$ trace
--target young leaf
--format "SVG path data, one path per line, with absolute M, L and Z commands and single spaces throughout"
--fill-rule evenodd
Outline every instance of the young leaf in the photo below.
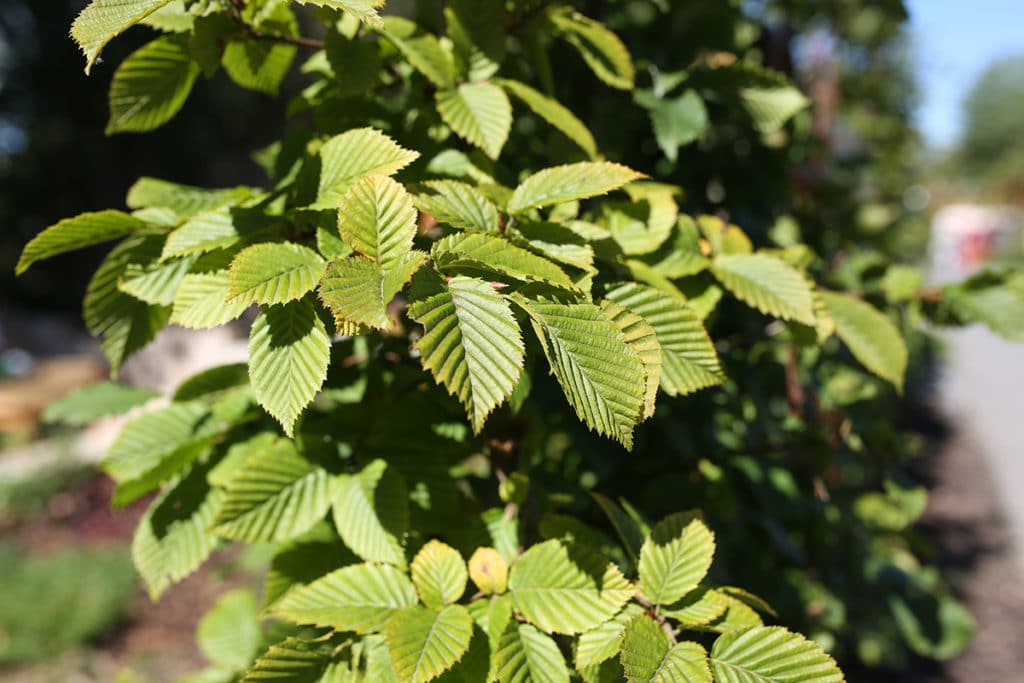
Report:
M 436 221 L 460 229 L 489 232 L 499 230 L 499 217 L 497 209 L 491 201 L 473 187 L 462 182 L 450 180 L 428 181 L 422 185 L 427 191 L 414 196 L 413 201 L 418 209 L 433 216 Z
M 260 645 L 261 636 L 255 599 L 250 591 L 243 589 L 236 589 L 221 596 L 215 604 L 202 618 L 197 625 L 196 636 L 197 643 L 204 656 L 215 666 L 226 671 L 243 671 L 250 665 Z
M 341 237 L 355 252 L 367 256 L 382 267 L 387 268 L 406 255 L 411 250 L 416 231 L 417 215 L 411 197 L 402 185 L 384 175 L 372 174 L 355 183 L 344 197 L 338 209 L 338 226 Z
M 475 550 L 468 563 L 468 572 L 469 576 L 480 591 L 486 595 L 503 594 L 507 588 L 508 566 L 503 557 L 494 548 L 486 547 L 480 547 Z
M 753 680 L 768 683 L 841 683 L 844 678 L 834 660 L 817 644 L 780 627 L 755 627 L 723 634 L 714 642 L 711 654 L 711 666 L 715 680 L 724 683 L 742 683 Z
M 326 513 L 330 506 L 330 478 L 326 471 L 301 457 L 291 441 L 280 439 L 246 459 L 245 463 L 228 482 L 223 504 L 216 518 L 214 532 L 224 537 L 254 543 L 280 541 L 297 537 L 312 528 Z
M 159 250 L 162 236 L 139 236 L 127 240 L 118 245 L 105 258 L 88 285 L 83 308 L 83 316 L 89 332 L 101 337 L 101 346 L 111 366 L 111 373 L 116 377 L 120 367 L 130 354 L 148 344 L 165 325 L 171 312 L 169 307 L 150 305 L 120 291 L 116 285 L 131 264 L 150 263 Z
M 335 656 L 336 644 L 329 641 L 309 641 L 292 637 L 273 645 L 257 659 L 252 668 L 243 679 L 243 683 L 253 683 L 270 680 L 279 683 L 335 683 L 343 674 L 336 666 Z
M 44 409 L 41 418 L 44 423 L 60 423 L 73 426 L 83 426 L 102 417 L 120 415 L 157 397 L 161 393 L 151 390 L 105 381 L 74 390 L 55 402 L 51 403 Z
M 456 134 L 483 150 L 493 160 L 499 157 L 511 130 L 512 122 L 512 108 L 507 96 L 501 88 L 491 83 L 464 83 L 453 89 L 437 91 L 437 108 L 442 118 Z
M 60 254 L 81 249 L 128 235 L 146 227 L 144 222 L 128 214 L 113 210 L 91 213 L 84 213 L 72 218 L 65 219 L 41 232 L 26 245 L 16 267 L 16 274 L 20 275 L 36 262 L 54 257 Z
M 815 325 L 812 292 L 804 277 L 794 268 L 780 259 L 766 254 L 734 254 L 719 254 L 712 263 L 712 271 L 721 283 L 737 298 L 764 313 L 809 325 Z
M 581 420 L 600 434 L 613 437 L 630 450 L 632 443 L 632 432 L 644 411 L 645 369 L 637 351 L 627 343 L 616 325 L 594 304 L 558 304 L 535 302 L 517 298 L 517 302 L 527 311 L 549 363 L 567 398 Z
M 571 111 L 556 100 L 547 96 L 525 84 L 517 81 L 505 79 L 498 79 L 497 84 L 527 105 L 532 111 L 564 134 L 581 148 L 589 157 L 594 158 L 598 156 L 597 146 L 593 136 L 584 123 L 577 118 Z
M 644 613 L 643 607 L 635 603 L 628 603 L 618 615 L 593 629 L 582 634 L 579 638 L 576 650 L 575 661 L 577 669 L 582 669 L 599 664 L 616 656 L 620 651 L 626 627 L 633 619 Z
M 432 252 L 436 267 L 442 271 L 468 271 L 472 273 L 488 272 L 527 282 L 542 282 L 570 290 L 577 290 L 576 285 L 561 268 L 543 257 L 515 246 L 499 235 L 480 233 L 457 233 L 435 242 Z
M 654 329 L 662 351 L 661 387 L 669 396 L 683 395 L 721 383 L 724 379 L 712 341 L 697 316 L 685 303 L 670 295 L 650 287 L 628 283 L 617 286 L 605 294 L 608 299 L 640 316 Z
M 393 667 L 401 683 L 425 683 L 436 678 L 459 662 L 468 650 L 473 633 L 473 621 L 467 609 L 460 605 L 452 605 L 439 611 L 417 606 L 407 608 L 395 614 L 386 625 L 384 632 Z
M 424 326 L 424 335 L 417 343 L 424 367 L 465 406 L 475 431 L 479 432 L 491 411 L 510 396 L 522 372 L 525 351 L 519 329 L 508 303 L 485 282 L 471 278 L 456 276 L 446 283 L 437 283 L 433 290 L 410 304 L 409 315 Z
M 172 584 L 185 578 L 201 565 L 218 544 L 218 539 L 208 531 L 224 497 L 219 489 L 211 488 L 207 480 L 208 468 L 197 466 L 162 492 L 152 503 L 137 525 L 132 542 L 132 555 L 134 563 L 145 583 L 150 596 L 154 601 Z
M 356 475 L 342 475 L 336 478 L 333 496 L 333 516 L 336 528 L 345 544 L 364 560 L 390 563 L 405 568 L 406 560 L 402 545 L 409 521 L 408 498 L 407 488 L 404 480 L 397 470 L 382 460 L 375 460 Z
M 635 593 L 635 589 L 623 576 L 616 566 L 594 552 L 582 546 L 565 544 L 557 540 L 551 540 L 533 546 L 520 557 L 512 567 L 509 578 L 509 589 L 516 608 L 526 619 L 546 632 L 572 634 L 590 630 L 614 616 Z
M 71 35 L 85 54 L 86 60 L 85 74 L 89 74 L 103 47 L 115 37 L 169 3 L 172 0 L 93 0 L 76 18 L 71 29 Z
M 360 179 L 371 174 L 392 175 L 419 158 L 419 153 L 402 147 L 389 137 L 372 128 L 360 128 L 347 131 L 326 141 L 320 149 L 318 157 L 320 167 L 315 203 L 312 208 L 321 209 L 335 209 L 351 186 Z
M 101 466 L 118 484 L 139 478 L 159 466 L 161 462 L 180 446 L 209 434 L 209 409 L 200 403 L 176 403 L 141 415 L 127 424 L 111 446 Z
M 367 563 L 344 567 L 306 586 L 297 587 L 286 595 L 273 610 L 275 616 L 299 624 L 308 624 L 364 634 L 378 632 L 397 611 L 415 605 L 417 597 L 413 584 L 404 572 L 393 566 Z
M 550 13 L 551 20 L 559 34 L 577 50 L 594 73 L 603 81 L 613 87 L 624 90 L 632 89 L 635 78 L 635 70 L 629 52 L 617 35 L 598 22 L 568 8 L 561 8 Z
M 419 251 L 411 251 L 403 255 L 386 270 L 366 257 L 356 256 L 334 261 L 330 264 L 320 284 L 319 293 L 321 301 L 330 309 L 339 323 L 362 325 L 379 329 L 387 329 L 392 323 L 387 306 L 425 262 L 428 255 Z
M 251 196 L 253 189 L 244 186 L 221 189 L 209 189 L 176 183 L 151 177 L 142 177 L 134 183 L 127 193 L 126 200 L 127 207 L 134 209 L 161 208 L 172 210 L 178 218 L 187 218 L 201 212 L 235 204 Z
M 227 268 L 215 271 L 188 273 L 183 277 L 174 298 L 170 322 L 191 329 L 205 329 L 214 328 L 236 319 L 249 308 L 249 302 L 243 299 L 234 299 L 229 302 L 229 273 Z
M 644 365 L 646 382 L 642 419 L 646 420 L 654 415 L 657 393 L 661 379 L 663 362 L 662 358 L 663 354 L 656 332 L 650 324 L 638 315 L 609 300 L 601 302 L 602 311 L 618 328 L 626 341 L 636 352 Z
M 524 624 L 511 619 L 498 641 L 492 656 L 497 669 L 497 679 L 503 683 L 569 683 L 569 672 L 564 658 L 557 644 L 551 637 L 529 624 Z
M 626 678 L 629 683 L 659 683 L 666 680 L 675 683 L 712 683 L 706 652 L 702 646 L 693 642 L 684 642 L 673 645 L 666 634 L 655 620 L 642 614 L 629 623 L 625 630 L 622 645 L 621 660 Z
M 908 359 L 908 353 L 904 339 L 897 328 L 889 318 L 867 303 L 851 296 L 822 291 L 822 296 L 829 312 L 834 320 L 836 333 L 847 346 L 857 360 L 873 373 L 893 384 L 898 391 L 902 391 Z
M 455 83 L 455 67 L 452 55 L 438 40 L 434 34 L 421 32 L 415 23 L 401 17 L 389 16 L 383 19 L 384 29 L 382 33 L 404 56 L 412 67 L 418 71 L 439 89 L 452 88 Z
M 241 87 L 273 96 L 277 96 L 281 83 L 291 66 L 297 51 L 296 46 L 276 41 L 251 39 L 243 33 L 240 39 L 229 42 L 224 49 L 222 61 L 225 71 L 234 82 Z M 298 24 L 288 2 L 250 3 L 242 12 L 244 19 L 259 30 L 272 34 L 293 37 L 298 34 Z
M 281 423 L 286 434 L 291 435 L 298 416 L 313 399 L 326 379 L 330 353 L 330 341 L 325 328 L 312 303 L 303 300 L 264 309 L 254 323 L 249 337 L 250 375 L 257 402 Z
M 164 35 L 150 42 L 127 57 L 115 72 L 109 91 L 110 118 L 105 131 L 108 135 L 124 132 L 145 132 L 158 128 L 173 118 L 185 103 L 199 73 L 199 66 L 191 59 L 186 35 Z
M 544 169 L 528 177 L 517 187 L 508 203 L 508 211 L 514 214 L 522 213 L 532 208 L 552 205 L 606 194 L 644 176 L 628 167 L 609 162 L 582 162 Z
M 423 546 L 411 563 L 412 579 L 422 602 L 428 607 L 434 609 L 441 609 L 458 601 L 465 592 L 468 575 L 466 562 L 457 550 L 437 540 L 432 540 Z
M 378 12 L 385 4 L 386 0 L 297 0 L 302 4 L 310 4 L 322 7 L 337 8 L 342 10 L 364 23 L 374 27 L 382 27 L 381 18 Z
M 139 300 L 153 305 L 168 306 L 172 304 L 183 278 L 195 262 L 195 256 L 165 261 L 160 261 L 154 251 L 147 260 L 128 263 L 117 284 L 119 290 Z
M 663 605 L 660 611 L 664 616 L 672 618 L 684 627 L 690 627 L 707 625 L 723 616 L 731 604 L 730 599 L 723 593 L 718 590 L 700 588 L 689 593 L 680 601 L 670 605 Z
M 229 294 L 235 302 L 270 304 L 281 304 L 299 299 L 315 288 L 326 267 L 325 261 L 314 251 L 301 245 L 288 242 L 257 244 L 244 249 L 236 255 L 231 264 L 228 275 Z
M 640 586 L 647 598 L 656 605 L 667 605 L 675 602 L 696 588 L 711 566 L 715 548 L 714 536 L 701 520 L 692 518 L 691 513 L 679 513 L 669 516 L 654 526 L 641 551 L 639 563 Z

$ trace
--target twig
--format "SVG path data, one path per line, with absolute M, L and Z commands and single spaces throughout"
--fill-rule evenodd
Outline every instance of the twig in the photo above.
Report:
M 230 0 L 228 15 L 234 22 L 240 26 L 246 35 L 251 39 L 291 45 L 315 49 L 324 49 L 324 42 L 318 39 L 301 36 L 289 36 L 264 32 L 249 23 L 242 15 L 242 11 L 245 7 L 245 0 Z

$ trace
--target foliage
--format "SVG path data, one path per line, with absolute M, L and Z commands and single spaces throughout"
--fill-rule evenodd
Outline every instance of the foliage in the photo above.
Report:
M 908 649 L 942 658 L 962 648 L 971 621 L 914 551 L 923 491 L 905 478 L 910 438 L 884 416 L 898 408 L 919 321 L 967 322 L 986 318 L 963 304 L 963 290 L 893 286 L 908 267 L 885 255 L 894 248 L 885 231 L 846 233 L 831 228 L 864 208 L 851 198 L 873 194 L 883 210 L 896 191 L 884 172 L 858 195 L 845 175 L 816 177 L 827 142 L 805 95 L 753 43 L 762 30 L 735 3 L 701 2 L 702 15 L 665 3 L 607 3 L 424 2 L 385 8 L 377 0 L 319 0 L 305 8 L 280 0 L 93 1 L 73 30 L 90 66 L 112 37 L 140 20 L 162 32 L 137 60 L 180 48 L 173 59 L 115 76 L 112 131 L 158 127 L 220 66 L 239 87 L 275 94 L 302 49 L 304 86 L 289 103 L 292 129 L 255 157 L 268 176 L 264 187 L 203 189 L 145 178 L 128 193 L 129 213 L 89 214 L 54 225 L 26 246 L 20 269 L 51 255 L 121 237 L 87 288 L 85 316 L 115 370 L 170 321 L 201 328 L 226 324 L 256 304 L 248 366 L 217 368 L 186 382 L 169 404 L 130 421 L 104 462 L 121 504 L 158 490 L 136 531 L 132 556 L 154 599 L 229 541 L 275 544 L 260 616 L 287 624 L 270 646 L 251 645 L 252 607 L 245 597 L 226 598 L 199 630 L 212 667 L 202 680 L 493 680 L 741 680 L 834 681 L 843 677 L 823 647 L 870 664 L 898 664 Z M 828 20 L 867 51 L 885 43 L 900 11 L 851 6 Z M 815 641 L 762 622 L 771 606 Z M 793 21 L 813 23 L 807 5 L 793 1 L 776 7 Z M 220 644 L 246 636 L 228 657 Z M 991 286 L 1017 292 L 1009 278 Z

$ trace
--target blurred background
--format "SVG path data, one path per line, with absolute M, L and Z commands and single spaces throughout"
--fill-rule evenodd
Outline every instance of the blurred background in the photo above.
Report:
M 266 563 L 258 550 L 221 556 L 154 607 L 138 587 L 128 549 L 133 526 L 146 502 L 110 512 L 111 483 L 90 469 L 120 428 L 116 419 L 91 425 L 85 431 L 49 425 L 45 405 L 106 375 L 98 345 L 84 331 L 80 311 L 81 296 L 106 247 L 55 258 L 15 279 L 14 266 L 24 244 L 42 229 L 69 215 L 123 205 L 125 190 L 142 174 L 207 187 L 262 183 L 261 172 L 249 155 L 279 137 L 287 101 L 236 88 L 221 74 L 196 89 L 181 115 L 151 135 L 104 137 L 110 68 L 148 39 L 147 29 L 134 29 L 104 52 L 108 65 L 87 79 L 67 30 L 84 1 L 0 0 L 0 350 L 0 679 L 22 681 L 131 681 L 129 667 L 161 682 L 200 667 L 192 635 L 198 618 L 224 588 L 254 584 L 254 571 Z M 792 75 L 815 104 L 814 124 L 833 150 L 837 168 L 851 158 L 868 156 L 886 199 L 859 201 L 857 226 L 926 266 L 933 282 L 956 281 L 988 265 L 1021 261 L 1024 192 L 1024 7 L 1019 0 L 909 0 L 905 2 L 737 2 L 763 38 L 766 61 Z M 981 681 L 1018 679 L 1024 669 L 1024 498 L 1023 421 L 1016 415 L 1024 379 L 1024 346 L 1015 346 L 978 327 L 943 333 L 935 390 L 928 403 L 943 418 L 943 437 L 932 440 L 925 475 L 932 494 L 922 524 L 939 548 L 939 562 L 977 623 L 976 635 L 964 652 L 945 662 L 913 661 L 900 671 L 849 676 L 855 680 Z M 196 338 L 171 329 L 123 369 L 123 379 L 157 395 L 196 370 L 245 357 L 244 331 L 213 331 Z M 714 210 L 722 180 L 692 177 L 684 185 L 708 189 L 693 210 Z M 294 71 L 284 86 L 287 93 L 302 89 L 301 77 Z

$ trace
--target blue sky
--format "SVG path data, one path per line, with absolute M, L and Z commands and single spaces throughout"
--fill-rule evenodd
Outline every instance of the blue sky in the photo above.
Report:
M 960 128 L 962 99 L 980 73 L 995 59 L 1015 54 L 1024 54 L 1024 0 L 907 0 L 911 13 L 911 29 L 915 45 L 915 55 L 923 102 L 918 115 L 918 123 L 928 142 L 937 146 L 947 146 L 955 142 Z

